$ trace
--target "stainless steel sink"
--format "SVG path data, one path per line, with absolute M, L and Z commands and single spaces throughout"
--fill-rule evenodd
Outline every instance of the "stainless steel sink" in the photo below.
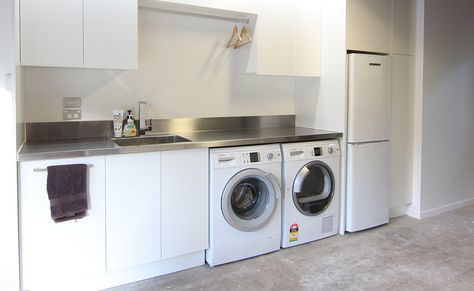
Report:
M 159 136 L 145 136 L 141 137 L 121 138 L 113 138 L 112 141 L 120 146 L 135 146 L 146 145 L 165 144 L 174 143 L 187 142 L 191 141 L 178 135 L 161 135 Z

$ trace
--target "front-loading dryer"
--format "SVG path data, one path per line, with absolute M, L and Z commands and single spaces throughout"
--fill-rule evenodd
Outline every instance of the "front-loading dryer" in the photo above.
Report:
M 209 238 L 209 247 L 206 251 L 206 260 L 210 266 L 218 265 L 259 255 L 280 249 L 281 229 L 281 175 L 282 159 L 279 144 L 267 145 L 210 149 L 210 157 Z
M 328 141 L 322 141 L 282 144 L 283 168 L 283 179 L 282 186 L 283 190 L 282 201 L 282 235 L 281 246 L 285 248 L 313 241 L 337 234 L 339 221 L 339 199 L 340 152 L 337 139 Z

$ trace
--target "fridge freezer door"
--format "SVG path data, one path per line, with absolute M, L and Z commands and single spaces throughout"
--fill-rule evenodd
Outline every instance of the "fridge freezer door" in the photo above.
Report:
M 349 79 L 348 102 L 348 142 L 364 142 L 386 140 L 390 140 L 390 58 L 386 56 L 355 54 L 349 54 Z
M 389 204 L 390 146 L 390 142 L 377 142 L 354 145 L 348 143 L 347 180 L 347 201 L 346 230 L 350 232 L 357 231 L 388 223 L 389 215 Z

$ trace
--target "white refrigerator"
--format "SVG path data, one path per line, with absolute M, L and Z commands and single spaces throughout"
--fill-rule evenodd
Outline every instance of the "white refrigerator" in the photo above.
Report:
M 357 231 L 388 223 L 389 215 L 390 136 L 390 56 L 359 54 L 349 54 L 348 103 L 347 161 L 347 187 L 346 230 L 350 232 Z

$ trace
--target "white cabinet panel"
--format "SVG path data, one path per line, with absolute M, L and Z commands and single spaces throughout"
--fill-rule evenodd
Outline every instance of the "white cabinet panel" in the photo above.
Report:
M 22 162 L 19 167 L 20 173 L 20 206 L 22 277 L 24 289 L 47 288 L 53 284 L 67 288 L 74 282 L 83 283 L 83 280 L 89 276 L 99 274 L 105 271 L 105 157 L 79 158 L 28 162 Z M 51 219 L 49 198 L 46 190 L 47 172 L 35 172 L 36 168 L 42 169 L 52 165 L 76 164 L 83 163 L 91 165 L 88 170 L 89 208 L 86 216 L 80 219 L 56 223 Z
M 390 52 L 391 18 L 391 12 L 392 0 L 347 0 L 347 49 L 351 50 L 373 52 L 386 53 Z
M 258 15 L 255 27 L 254 40 L 251 48 L 247 72 L 263 75 L 306 76 L 320 76 L 321 26 L 321 1 L 299 0 L 279 0 L 275 1 L 267 0 L 258 0 L 259 6 Z
M 392 85 L 391 108 L 392 115 L 391 140 L 391 184 L 390 207 L 396 207 L 405 205 L 412 202 L 412 188 L 413 160 L 414 116 L 414 57 L 410 56 L 392 55 Z
M 107 271 L 126 268 L 161 260 L 161 245 L 160 180 L 160 153 L 143 153 L 141 154 L 111 155 L 106 157 L 106 209 Z
M 162 227 L 163 239 L 162 243 L 164 259 L 204 250 L 208 247 L 208 148 L 204 149 L 197 149 L 168 151 L 162 152 L 162 167 L 161 171 L 162 191 Z
M 416 1 L 410 0 L 393 0 L 392 15 L 393 20 L 392 25 L 392 32 L 391 53 L 398 54 L 415 55 L 415 48 L 416 16 Z
M 292 11 L 291 36 L 291 51 L 292 75 L 297 76 L 320 76 L 321 32 L 321 0 L 293 0 L 291 7 Z
M 33 66 L 77 67 L 81 67 L 83 63 L 83 21 L 82 0 L 44 0 L 40 1 L 34 0 L 21 0 L 20 4 L 21 18 L 20 16 L 21 52 L 21 61 L 22 65 Z
M 84 0 L 84 67 L 95 68 L 126 69 L 136 69 L 138 62 L 138 7 L 137 0 Z
M 257 20 L 252 48 L 257 51 L 252 53 L 257 57 L 249 64 L 249 71 L 264 75 L 291 75 L 291 44 L 290 40 L 291 34 L 291 0 L 260 0 Z
M 138 62 L 138 7 L 137 0 L 45 0 L 41 1 L 31 0 L 20 0 L 21 65 L 30 66 L 69 67 L 83 67 L 117 69 L 136 69 Z

